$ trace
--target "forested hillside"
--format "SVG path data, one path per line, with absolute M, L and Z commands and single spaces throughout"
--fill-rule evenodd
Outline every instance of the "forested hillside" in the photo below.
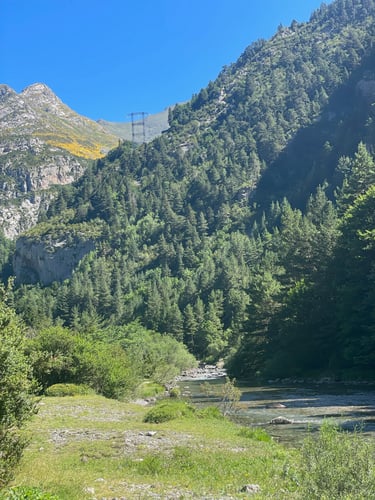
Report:
M 246 49 L 237 62 L 227 68 L 187 103 L 175 107 L 169 114 L 170 129 L 150 143 L 136 146 L 126 142 L 101 159 L 74 185 L 61 188 L 57 201 L 41 217 L 40 224 L 18 239 L 16 252 L 18 267 L 13 300 L 18 312 L 33 329 L 57 323 L 83 332 L 138 321 L 145 327 L 181 340 L 197 358 L 212 361 L 225 358 L 232 373 L 242 377 L 304 375 L 324 372 L 339 376 L 370 376 L 375 351 L 374 280 L 375 216 L 374 112 L 375 94 L 375 0 L 337 0 L 313 13 L 309 22 L 280 28 L 271 40 L 260 40 Z M 37 270 L 25 272 L 30 259 L 23 254 L 25 246 L 38 242 L 45 245 L 56 268 L 62 265 L 58 248 L 69 243 L 72 234 L 93 242 L 95 250 L 88 252 L 64 282 L 43 283 Z

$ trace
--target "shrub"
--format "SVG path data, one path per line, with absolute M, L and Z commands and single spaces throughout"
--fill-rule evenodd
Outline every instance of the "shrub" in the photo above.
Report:
M 32 339 L 28 343 L 28 351 L 29 357 L 32 361 L 34 374 L 41 386 L 45 389 L 56 384 L 85 384 L 91 387 L 98 393 L 110 398 L 122 399 L 129 395 L 136 385 L 138 381 L 131 366 L 130 360 L 119 343 L 113 343 L 87 338 L 60 326 L 54 326 L 41 331 Z
M 170 389 L 169 394 L 171 398 L 179 398 L 181 395 L 181 391 L 179 387 L 174 387 Z
M 151 423 L 160 423 L 187 416 L 193 416 L 195 411 L 193 407 L 187 403 L 183 401 L 177 401 L 179 400 L 172 401 L 163 401 L 157 404 L 157 405 L 147 412 L 144 418 L 144 422 Z
M 300 498 L 313 500 L 364 499 L 375 498 L 375 491 L 374 446 L 373 442 L 368 441 L 357 431 L 351 434 L 340 430 L 331 424 L 325 423 L 321 428 L 319 435 L 315 438 L 311 436 L 305 440 L 301 452 L 301 458 L 299 478 L 299 490 Z
M 241 390 L 235 386 L 236 380 L 234 379 L 231 380 L 229 377 L 226 377 L 226 382 L 221 387 L 221 402 L 220 404 L 221 410 L 224 416 L 229 415 L 227 414 L 232 413 L 236 410 L 237 404 L 241 397 Z
M 179 374 L 184 370 L 196 366 L 197 362 L 184 345 L 180 342 L 168 335 L 164 335 L 152 331 L 145 328 L 137 322 L 134 322 L 113 330 L 113 334 L 116 339 L 120 341 L 129 357 L 133 370 L 142 378 L 152 379 L 160 384 L 169 383 Z
M 207 419 L 224 419 L 224 417 L 219 408 L 214 406 L 209 406 L 198 411 L 197 414 L 198 418 Z
M 133 371 L 127 355 L 119 344 L 109 344 L 105 342 L 96 342 L 88 345 L 80 360 L 81 366 L 80 373 L 81 377 L 80 381 L 89 385 L 98 393 L 106 397 L 116 399 L 122 400 L 129 396 L 136 388 L 138 381 L 137 376 Z
M 86 385 L 72 384 L 66 383 L 68 384 L 55 384 L 49 387 L 45 391 L 45 395 L 51 397 L 77 396 L 87 395 L 96 393 L 92 389 Z
M 13 487 L 15 488 L 10 488 L 3 492 L 0 492 L 0 500 L 58 500 L 60 499 L 56 496 L 42 491 L 38 488 L 28 487 Z

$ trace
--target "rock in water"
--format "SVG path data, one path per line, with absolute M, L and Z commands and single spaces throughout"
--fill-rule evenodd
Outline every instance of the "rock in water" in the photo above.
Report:
M 294 421 L 287 418 L 280 416 L 274 418 L 268 423 L 278 425 L 288 424 L 292 424 L 293 422 Z
M 278 409 L 286 408 L 286 405 L 285 405 L 281 403 L 271 403 L 266 405 L 266 408 L 280 408 Z

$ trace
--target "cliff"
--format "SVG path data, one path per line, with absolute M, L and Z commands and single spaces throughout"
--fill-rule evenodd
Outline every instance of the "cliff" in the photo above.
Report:
M 73 271 L 84 256 L 93 251 L 103 232 L 104 224 L 100 221 L 95 220 L 88 222 L 73 224 L 69 226 L 65 223 L 72 218 L 73 214 L 72 210 L 68 210 L 47 222 L 41 223 L 26 232 L 17 239 L 13 262 L 17 283 L 37 284 L 48 285 L 56 281 L 62 281 L 70 277 Z
M 95 244 L 93 240 L 81 240 L 77 237 L 72 241 L 65 239 L 58 241 L 35 241 L 26 237 L 21 237 L 17 240 L 16 247 L 16 251 L 14 257 L 14 270 L 17 277 L 17 282 L 20 283 L 49 285 L 55 281 L 62 281 L 70 277 L 74 269 L 83 257 L 95 248 Z

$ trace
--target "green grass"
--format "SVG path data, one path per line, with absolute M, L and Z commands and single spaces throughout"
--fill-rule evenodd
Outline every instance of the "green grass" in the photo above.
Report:
M 174 492 L 183 495 L 195 494 L 198 498 L 205 495 L 217 498 L 226 494 L 240 499 L 247 497 L 239 490 L 245 485 L 251 483 L 260 484 L 261 492 L 256 498 L 274 498 L 282 491 L 292 494 L 295 483 L 285 472 L 286 464 L 295 462 L 296 452 L 286 449 L 274 442 L 262 431 L 245 430 L 225 419 L 216 418 L 209 412 L 205 415 L 199 412 L 157 424 L 143 422 L 149 408 L 108 399 L 98 396 L 48 397 L 42 400 L 40 410 L 28 428 L 31 438 L 31 442 L 17 471 L 13 485 L 33 487 L 67 500 L 122 497 L 131 498 L 151 498 L 152 494 L 166 495 Z
M 145 381 L 138 387 L 137 392 L 137 396 L 140 398 L 147 398 L 159 396 L 165 392 L 165 388 L 162 385 L 155 382 L 147 381 Z
M 239 426 L 220 416 L 215 409 L 180 411 L 176 417 L 175 410 L 190 406 L 179 400 L 164 400 L 153 408 L 173 414 L 174 420 L 145 423 L 145 417 L 151 413 L 149 407 L 107 399 L 96 395 L 43 398 L 40 404 L 40 410 L 27 429 L 31 440 L 18 469 L 12 486 L 56 496 L 60 500 L 87 500 L 122 497 L 131 499 L 160 497 L 187 498 L 191 497 L 216 499 L 227 496 L 234 498 L 248 498 L 248 494 L 240 492 L 246 484 L 258 484 L 262 490 L 253 497 L 259 499 L 306 499 L 347 500 L 375 498 L 374 441 L 367 441 L 358 433 L 351 434 L 339 432 L 336 428 L 324 426 L 319 434 L 311 434 L 300 450 L 287 449 L 272 440 L 264 430 Z M 40 496 L 10 497 L 3 498 L 39 500 Z

